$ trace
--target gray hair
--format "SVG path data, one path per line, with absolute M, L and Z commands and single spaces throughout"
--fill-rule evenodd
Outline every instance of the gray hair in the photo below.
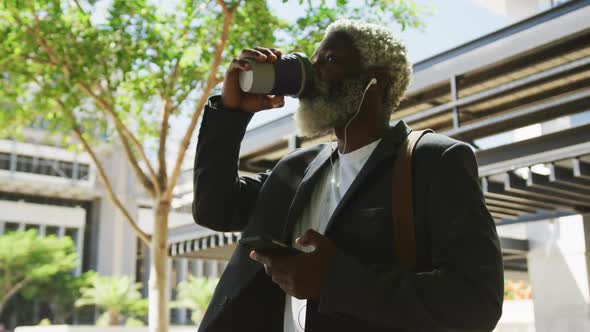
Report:
M 331 33 L 336 32 L 344 32 L 352 39 L 354 47 L 359 51 L 363 67 L 368 68 L 376 67 L 385 69 L 389 71 L 388 81 L 389 85 L 385 95 L 386 116 L 388 122 L 391 114 L 398 106 L 408 87 L 411 79 L 412 70 L 412 66 L 407 58 L 407 52 L 405 44 L 399 39 L 395 37 L 392 31 L 380 25 L 372 24 L 357 20 L 345 19 L 340 19 L 329 25 L 326 31 L 326 36 Z

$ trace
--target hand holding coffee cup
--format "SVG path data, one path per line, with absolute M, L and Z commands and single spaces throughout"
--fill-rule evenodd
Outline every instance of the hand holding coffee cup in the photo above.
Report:
M 240 72 L 239 77 L 239 81 L 241 89 L 246 92 L 259 94 L 280 95 L 285 95 L 299 98 L 305 95 L 311 88 L 312 83 L 313 69 L 311 63 L 307 57 L 301 53 L 293 53 L 282 56 L 271 63 L 260 63 L 249 59 L 245 60 L 251 65 L 251 70 Z
M 231 109 L 239 109 L 246 112 L 257 112 L 263 110 L 281 107 L 284 105 L 284 95 L 261 94 L 245 92 L 240 86 L 239 78 L 241 73 L 247 72 L 253 69 L 253 63 L 258 64 L 270 64 L 275 62 L 282 57 L 281 51 L 273 48 L 267 48 L 257 47 L 254 49 L 244 49 L 238 58 L 233 60 L 226 72 L 222 92 L 222 102 L 225 107 Z

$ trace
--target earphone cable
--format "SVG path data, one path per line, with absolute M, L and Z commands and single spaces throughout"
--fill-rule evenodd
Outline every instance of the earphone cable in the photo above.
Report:
M 367 85 L 364 91 L 356 113 L 355 114 L 347 123 L 344 130 L 344 142 L 343 153 L 347 152 L 346 151 L 347 141 L 347 129 L 350 124 L 356 117 L 360 112 L 366 93 L 374 81 L 372 79 Z

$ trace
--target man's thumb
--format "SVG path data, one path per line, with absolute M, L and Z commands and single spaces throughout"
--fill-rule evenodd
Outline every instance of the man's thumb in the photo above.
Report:
M 301 237 L 296 240 L 297 243 L 302 246 L 309 246 L 311 245 L 317 248 L 319 246 L 322 235 L 314 230 L 310 229 L 308 229 Z

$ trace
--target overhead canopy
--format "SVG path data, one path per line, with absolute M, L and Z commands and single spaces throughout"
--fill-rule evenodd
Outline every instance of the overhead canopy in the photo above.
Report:
M 486 205 L 498 223 L 503 224 L 552 218 L 573 214 L 590 212 L 590 124 L 581 126 L 480 152 L 478 153 L 479 169 L 482 187 L 486 200 Z
M 173 257 L 182 258 L 197 258 L 206 259 L 227 260 L 235 248 L 240 237 L 240 233 L 232 233 L 212 232 L 212 233 L 200 236 L 195 238 L 177 241 L 169 244 L 169 255 Z

